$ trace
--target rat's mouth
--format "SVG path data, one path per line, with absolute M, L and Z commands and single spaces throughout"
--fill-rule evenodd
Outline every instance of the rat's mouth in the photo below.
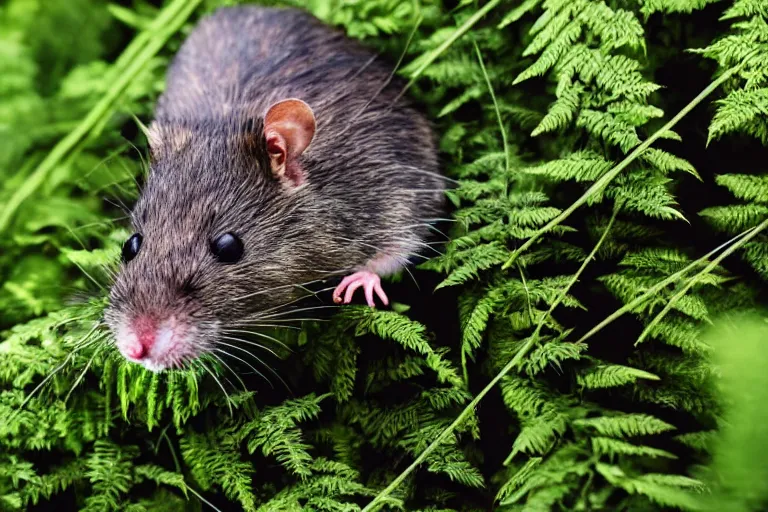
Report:
M 150 371 L 159 372 L 168 369 L 183 367 L 186 363 L 196 358 L 205 351 L 205 344 L 200 341 L 199 328 L 191 321 L 178 315 L 172 315 L 164 318 L 150 315 L 138 315 L 132 318 L 125 318 L 119 324 L 115 330 L 117 348 L 126 359 L 135 363 L 140 364 Z

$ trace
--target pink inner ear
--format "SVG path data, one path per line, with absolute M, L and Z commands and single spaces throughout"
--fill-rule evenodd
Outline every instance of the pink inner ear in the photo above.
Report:
M 306 150 L 313 138 L 316 126 L 314 114 L 308 104 L 298 99 L 289 99 L 274 104 L 265 115 L 264 133 L 271 162 L 272 172 L 279 178 L 284 178 L 297 185 L 303 182 L 303 173 L 296 159 Z
M 265 134 L 267 143 L 267 150 L 271 158 L 279 159 L 277 162 L 279 166 L 284 163 L 287 155 L 287 150 L 285 140 L 278 132 L 273 130 Z

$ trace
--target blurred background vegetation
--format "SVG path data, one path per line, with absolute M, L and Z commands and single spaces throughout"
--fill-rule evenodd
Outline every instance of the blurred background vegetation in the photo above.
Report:
M 290 387 L 271 386 L 236 360 L 210 374 L 192 370 L 153 375 L 121 360 L 100 320 L 110 276 L 128 229 L 127 215 L 147 167 L 147 148 L 139 123 L 149 124 L 169 60 L 201 15 L 236 0 L 98 1 L 5 0 L 0 6 L 0 431 L 0 510 L 374 510 L 763 510 L 766 491 L 766 329 L 762 311 L 768 268 L 768 4 L 763 0 L 314 0 L 294 2 L 380 52 L 411 85 L 408 94 L 436 121 L 446 174 L 458 182 L 441 255 L 391 283 L 392 311 L 347 307 L 280 337 L 291 348 L 268 362 Z

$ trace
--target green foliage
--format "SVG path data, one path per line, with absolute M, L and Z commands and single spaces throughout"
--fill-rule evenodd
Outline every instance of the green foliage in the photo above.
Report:
M 722 373 L 721 390 L 726 404 L 721 433 L 714 444 L 712 461 L 705 473 L 714 494 L 701 502 L 701 510 L 721 510 L 725 507 L 735 511 L 745 511 L 758 509 L 768 497 L 764 465 L 755 462 L 762 459 L 768 446 L 768 431 L 763 420 L 763 392 L 766 388 L 766 375 L 764 369 L 766 354 L 761 347 L 766 334 L 765 318 L 759 315 L 751 316 L 739 315 L 722 322 L 708 333 L 708 339 L 717 349 L 714 362 Z
M 706 57 L 713 59 L 723 68 L 743 64 L 739 76 L 726 97 L 718 101 L 718 109 L 709 127 L 709 140 L 717 139 L 727 134 L 741 132 L 758 138 L 764 145 L 768 143 L 768 126 L 765 118 L 768 111 L 768 73 L 765 68 L 768 63 L 768 11 L 761 0 L 737 0 L 723 14 L 722 19 L 732 21 L 732 32 L 720 38 L 707 47 L 698 51 Z
M 543 0 L 471 2 L 372 0 L 264 1 L 302 6 L 395 61 L 403 57 L 398 73 L 411 81 L 409 95 L 435 119 L 446 174 L 458 184 L 447 194 L 454 206 L 446 244 L 413 275 L 421 290 L 404 279 L 391 292 L 398 308 L 343 307 L 325 321 L 306 320 L 270 334 L 288 349 L 273 373 L 247 358 L 206 357 L 188 369 L 153 374 L 120 358 L 101 320 L 109 282 L 127 230 L 125 217 L 146 169 L 146 143 L 137 123 L 148 123 L 170 58 L 191 26 L 207 11 L 239 0 L 136 2 L 125 8 L 97 0 L 62 2 L 11 0 L 0 6 L 0 324 L 0 509 L 14 511 L 36 507 L 90 510 L 421 510 L 699 510 L 734 503 L 742 510 L 757 510 L 765 495 L 763 469 L 758 464 L 764 430 L 759 417 L 765 353 L 759 325 L 738 334 L 721 330 L 702 338 L 702 328 L 757 308 L 768 271 L 768 185 L 764 153 L 768 140 L 768 10 L 763 0 Z M 675 126 L 660 126 L 713 81 L 710 75 L 728 78 L 704 95 L 712 108 L 684 109 Z M 655 132 L 660 140 L 639 154 L 632 153 Z M 442 279 L 434 290 L 420 286 L 436 276 Z M 677 57 L 686 50 L 695 72 Z M 718 26 L 705 23 L 712 14 L 722 17 Z M 275 379 L 273 390 L 256 371 Z

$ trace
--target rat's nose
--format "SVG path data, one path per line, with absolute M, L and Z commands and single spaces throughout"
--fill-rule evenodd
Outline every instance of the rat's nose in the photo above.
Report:
M 138 317 L 134 322 L 133 329 L 135 333 L 136 337 L 135 341 L 126 347 L 126 355 L 134 359 L 142 359 L 147 356 L 151 348 L 155 342 L 156 334 L 156 324 L 154 320 L 148 317 Z
M 146 348 L 141 343 L 137 342 L 133 344 L 124 348 L 126 354 L 129 358 L 136 359 L 143 359 L 147 352 Z

